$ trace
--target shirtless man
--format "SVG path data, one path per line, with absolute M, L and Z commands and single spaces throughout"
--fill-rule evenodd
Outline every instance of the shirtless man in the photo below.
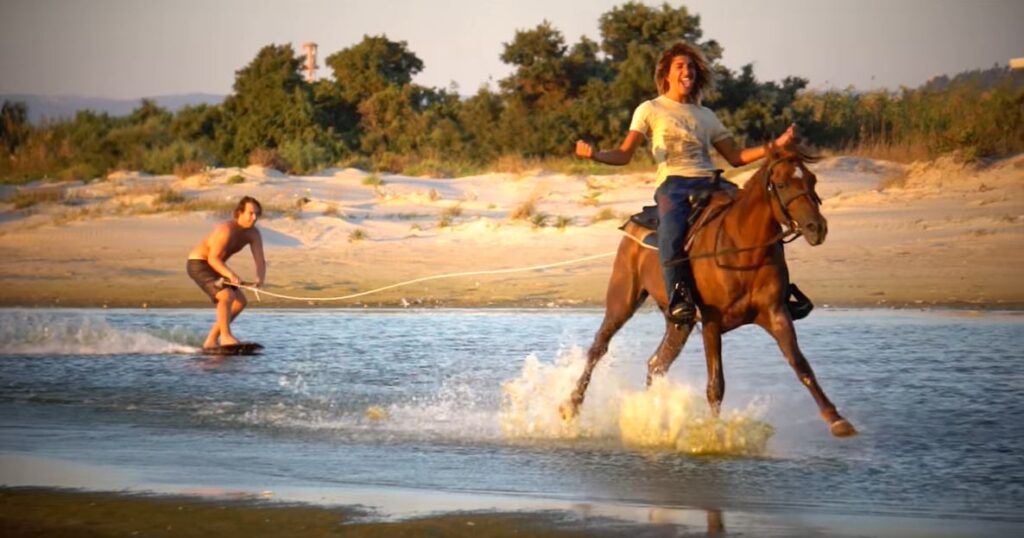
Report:
M 266 266 L 261 235 L 255 224 L 262 212 L 262 207 L 256 199 L 246 196 L 240 200 L 233 213 L 234 219 L 217 224 L 212 232 L 192 249 L 188 256 L 187 273 L 211 299 L 216 304 L 217 318 L 203 344 L 204 349 L 218 347 L 218 337 L 220 346 L 240 343 L 230 331 L 230 324 L 247 305 L 247 300 L 241 289 L 222 284 L 222 279 L 234 284 L 240 284 L 242 279 L 224 262 L 248 244 L 255 262 L 258 281 L 256 287 L 262 286 L 265 279 Z

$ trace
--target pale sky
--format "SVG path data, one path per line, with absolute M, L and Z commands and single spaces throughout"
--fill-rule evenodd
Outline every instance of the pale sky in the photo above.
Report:
M 322 67 L 324 57 L 360 41 L 364 35 L 386 34 L 390 40 L 404 40 L 426 66 L 414 81 L 427 86 L 447 87 L 454 81 L 463 95 L 507 76 L 511 69 L 499 60 L 503 43 L 511 41 L 516 30 L 532 29 L 546 19 L 563 34 L 569 46 L 584 35 L 599 42 L 598 17 L 626 0 L 333 0 L 0 0 L 0 93 L 86 96 L 129 99 L 183 93 L 230 94 L 235 72 L 251 61 L 262 45 L 291 42 L 298 52 L 303 41 L 318 42 Z M 752 62 L 759 80 L 779 80 L 788 75 L 806 77 L 814 89 L 853 86 L 859 89 L 914 87 L 936 75 L 1006 64 L 1011 57 L 1024 57 L 1024 0 L 691 0 L 681 3 L 700 16 L 705 38 L 715 38 L 724 48 L 724 64 L 733 69 Z M 319 77 L 330 77 L 330 69 L 321 67 Z

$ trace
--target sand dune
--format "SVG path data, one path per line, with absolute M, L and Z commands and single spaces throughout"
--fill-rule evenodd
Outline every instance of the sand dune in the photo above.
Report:
M 186 179 L 118 171 L 103 182 L 40 183 L 0 189 L 0 305 L 199 306 L 209 304 L 183 272 L 187 251 L 243 194 L 258 197 L 269 211 L 260 224 L 268 248 L 268 290 L 311 298 L 343 295 L 410 279 L 446 273 L 538 265 L 614 251 L 621 237 L 616 228 L 625 216 L 652 202 L 653 174 L 574 176 L 537 170 L 522 174 L 496 173 L 453 179 L 435 179 L 386 174 L 374 176 L 358 169 L 329 169 L 310 176 L 293 176 L 255 166 L 212 170 Z M 963 166 L 949 159 L 906 165 L 840 155 L 813 164 L 831 235 L 819 248 L 797 241 L 786 248 L 793 278 L 820 305 L 906 305 L 933 304 L 995 307 L 1024 305 L 1024 287 L 1019 284 L 1024 234 L 1024 155 L 981 166 Z M 441 280 L 412 285 L 336 305 L 557 306 L 603 303 L 611 257 L 547 271 Z M 244 275 L 253 275 L 252 259 L 244 252 L 230 262 Z M 18 210 L 14 197 L 36 194 L 43 202 Z M 264 305 L 299 306 L 307 304 L 267 298 Z M 742 184 L 753 172 L 749 171 L 732 178 Z

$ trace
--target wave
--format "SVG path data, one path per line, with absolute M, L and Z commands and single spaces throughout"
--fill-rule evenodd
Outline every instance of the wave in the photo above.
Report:
M 181 330 L 165 330 L 154 332 L 138 329 L 125 329 L 112 326 L 102 315 L 64 315 L 53 313 L 19 312 L 0 312 L 0 355 L 110 355 L 133 354 L 182 354 L 198 352 L 198 348 L 187 343 L 187 338 Z

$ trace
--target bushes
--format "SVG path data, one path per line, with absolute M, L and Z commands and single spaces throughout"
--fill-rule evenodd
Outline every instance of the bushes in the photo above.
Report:
M 13 204 L 16 209 L 24 209 L 42 203 L 51 203 L 59 201 L 63 198 L 60 189 L 47 189 L 18 190 L 7 201 Z
M 583 137 L 606 149 L 620 143 L 636 104 L 656 94 L 651 78 L 655 58 L 666 42 L 686 37 L 702 48 L 713 63 L 723 50 L 712 40 L 703 41 L 699 21 L 683 7 L 650 7 L 631 1 L 600 16 L 601 42 L 584 38 L 572 45 L 549 22 L 515 34 L 501 55 L 513 70 L 494 90 L 485 87 L 464 100 L 453 90 L 422 87 L 411 81 L 423 64 L 404 43 L 373 36 L 326 58 L 336 77 L 308 84 L 297 71 L 300 65 L 290 44 L 265 46 L 248 65 L 237 72 L 233 92 L 222 105 L 187 107 L 174 115 L 145 100 L 126 118 L 85 111 L 69 120 L 31 126 L 24 105 L 5 102 L 0 113 L 0 182 L 15 183 L 46 177 L 92 179 L 114 169 L 138 169 L 159 174 L 187 174 L 197 163 L 236 166 L 251 164 L 301 174 L 333 165 L 447 178 L 487 169 L 519 174 L 539 167 L 577 174 L 651 170 L 648 152 L 638 152 L 629 168 L 615 168 L 572 158 L 572 142 Z M 1024 151 L 1024 73 L 999 68 L 937 79 L 921 87 L 893 92 L 805 91 L 806 81 L 792 76 L 777 82 L 757 80 L 750 65 L 734 71 L 714 65 L 718 90 L 705 100 L 743 145 L 762 143 L 796 120 L 805 141 L 815 147 L 908 159 L 956 151 L 966 161 Z
M 287 163 L 276 149 L 262 148 L 257 148 L 250 153 L 248 159 L 248 164 L 274 169 L 282 172 L 287 171 L 289 167 Z
M 285 169 L 274 167 L 280 170 L 300 174 L 309 173 L 327 166 L 333 161 L 333 153 L 329 148 L 307 141 L 295 141 L 289 140 L 281 145 L 278 150 L 281 163 L 285 165 Z
M 175 165 L 174 170 L 174 175 L 181 179 L 184 179 L 203 172 L 207 167 L 206 163 L 194 160 L 191 160 Z

